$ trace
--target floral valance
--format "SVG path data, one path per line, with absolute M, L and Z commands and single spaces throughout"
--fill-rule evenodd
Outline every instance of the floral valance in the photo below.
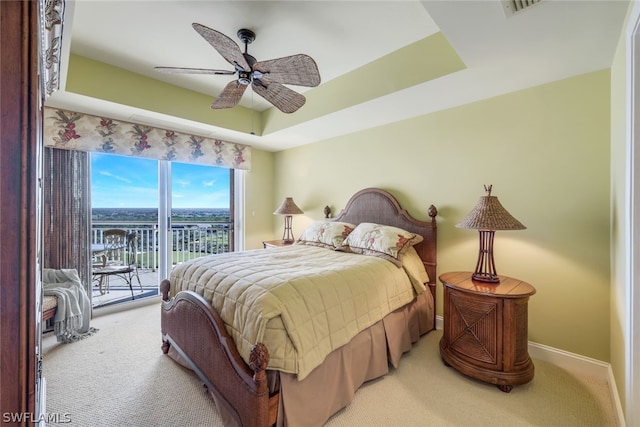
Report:
M 251 150 L 250 146 L 163 129 L 70 111 L 44 107 L 44 145 L 53 148 L 124 155 L 188 163 L 195 163 L 228 168 L 250 170 Z

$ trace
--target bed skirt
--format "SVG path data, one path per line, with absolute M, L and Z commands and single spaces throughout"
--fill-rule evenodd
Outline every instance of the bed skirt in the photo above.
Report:
M 320 366 L 302 381 L 298 381 L 295 374 L 280 373 L 280 400 L 277 425 L 281 427 L 292 426 L 321 426 L 333 415 L 351 402 L 358 388 L 366 382 L 382 376 L 389 372 L 389 366 L 398 367 L 402 354 L 410 350 L 423 334 L 434 329 L 433 300 L 429 292 L 424 292 L 412 303 L 387 315 L 384 319 L 358 334 L 347 344 L 331 353 Z

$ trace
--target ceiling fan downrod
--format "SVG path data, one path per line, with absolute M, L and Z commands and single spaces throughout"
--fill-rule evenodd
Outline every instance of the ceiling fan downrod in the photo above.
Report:
M 245 47 L 245 51 L 243 55 L 249 66 L 253 69 L 253 65 L 258 61 L 252 55 L 248 54 L 248 45 L 252 43 L 255 40 L 256 36 L 254 32 L 248 29 L 243 28 L 243 29 L 238 30 L 237 35 L 240 40 L 244 43 Z M 238 70 L 238 82 L 243 85 L 250 85 L 252 82 L 254 77 L 252 71 L 248 70 Z
M 248 44 L 250 44 L 255 40 L 256 36 L 254 32 L 248 29 L 242 29 L 238 30 L 237 35 L 240 40 L 244 43 L 245 47 L 245 54 L 248 54 Z

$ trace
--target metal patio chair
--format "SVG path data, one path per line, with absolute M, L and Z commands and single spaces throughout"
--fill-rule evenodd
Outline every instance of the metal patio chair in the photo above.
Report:
M 135 299 L 132 285 L 133 277 L 136 277 L 142 293 L 143 290 L 137 268 L 137 232 L 128 232 L 122 229 L 108 229 L 103 232 L 103 243 L 102 252 L 94 254 L 103 261 L 93 265 L 92 274 L 95 280 L 98 281 L 101 294 L 109 291 L 109 280 L 111 276 L 116 276 L 122 278 L 128 285 L 131 291 L 132 299 Z

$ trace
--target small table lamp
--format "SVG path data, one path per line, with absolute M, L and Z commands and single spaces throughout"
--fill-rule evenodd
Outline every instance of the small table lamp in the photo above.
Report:
M 278 209 L 273 213 L 279 215 L 284 215 L 285 226 L 283 235 L 282 240 L 283 243 L 292 243 L 294 239 L 291 228 L 292 222 L 292 215 L 303 214 L 303 212 L 295 203 L 291 197 L 286 197 Z
M 496 230 L 517 230 L 526 229 L 526 227 L 513 217 L 509 213 L 500 203 L 497 197 L 491 195 L 492 185 L 484 186 L 487 196 L 481 197 L 476 206 L 456 227 L 460 228 L 479 229 L 479 253 L 475 271 L 472 276 L 473 280 L 499 284 L 500 280 L 496 272 L 493 253 L 493 248 L 494 234 Z

